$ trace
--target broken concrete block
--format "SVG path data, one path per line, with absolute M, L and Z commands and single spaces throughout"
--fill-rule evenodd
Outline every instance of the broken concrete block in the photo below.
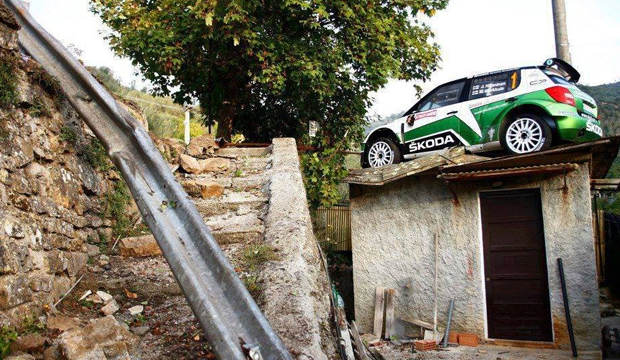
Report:
M 182 169 L 191 174 L 198 174 L 201 172 L 201 168 L 200 164 L 197 159 L 193 157 L 188 155 L 184 154 L 180 155 L 180 165 Z
M 222 172 L 227 171 L 230 167 L 230 163 L 231 163 L 229 159 L 221 158 L 209 158 L 211 159 L 200 160 L 199 163 L 201 167 L 201 173 L 212 172 Z
M 39 333 L 35 333 L 23 336 L 22 336 L 15 340 L 11 345 L 11 351 L 14 353 L 24 352 L 25 353 L 38 352 L 42 352 L 46 343 L 48 339 L 43 337 Z
M 47 320 L 47 328 L 54 331 L 54 330 L 62 332 L 80 327 L 80 323 L 77 319 L 62 315 L 57 315 L 55 316 L 50 316 Z
M 131 316 L 136 316 L 140 314 L 144 311 L 144 307 L 141 305 L 136 305 L 138 306 L 134 306 L 128 309 L 128 313 L 129 312 Z
M 101 312 L 106 316 L 115 314 L 120 308 L 117 302 L 114 299 L 109 302 L 103 307 L 101 308 Z
M 99 296 L 103 303 L 107 303 L 112 300 L 113 300 L 113 296 L 103 291 L 98 291 L 95 293 Z
M 120 250 L 121 256 L 128 257 L 145 257 L 158 256 L 162 254 L 161 249 L 152 235 L 143 236 L 127 238 L 120 240 Z
M 106 317 L 94 320 L 84 328 L 76 329 L 66 332 L 59 337 L 59 346 L 64 359 L 71 360 L 94 359 L 131 359 L 131 352 L 136 346 L 139 340 L 124 327 L 112 316 Z
M 202 197 L 203 199 L 210 198 L 218 197 L 224 194 L 224 190 L 223 186 L 216 182 L 210 180 L 204 179 L 198 180 L 191 180 L 183 181 L 182 185 L 189 195 L 195 197 Z

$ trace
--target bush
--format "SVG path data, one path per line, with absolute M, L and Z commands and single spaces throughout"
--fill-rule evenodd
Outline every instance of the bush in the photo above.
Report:
M 302 155 L 302 164 L 304 175 L 304 181 L 306 189 L 308 201 L 311 209 L 316 209 L 321 206 L 326 207 L 330 207 L 338 203 L 342 197 L 338 188 L 342 180 L 348 175 L 348 171 L 345 166 L 345 157 L 339 153 L 339 147 L 335 146 L 321 149 L 315 152 Z

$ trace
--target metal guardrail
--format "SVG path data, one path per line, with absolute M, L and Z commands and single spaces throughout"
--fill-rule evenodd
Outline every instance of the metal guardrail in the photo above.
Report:
M 103 144 L 113 162 L 121 172 L 146 222 L 152 231 L 195 315 L 199 320 L 210 344 L 219 358 L 229 360 L 246 360 L 246 353 L 253 359 L 277 360 L 293 358 L 272 328 L 238 277 L 193 204 L 168 168 L 166 163 L 146 132 L 137 120 L 116 103 L 114 99 L 70 53 L 35 21 L 19 0 L 6 0 L 7 5 L 15 14 L 22 28 L 19 32 L 19 46 L 37 61 L 49 73 L 58 79 L 69 101 Z

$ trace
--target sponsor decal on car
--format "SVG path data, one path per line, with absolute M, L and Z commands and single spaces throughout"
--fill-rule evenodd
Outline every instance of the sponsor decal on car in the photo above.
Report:
M 421 113 L 415 114 L 415 117 L 414 117 L 416 121 L 419 120 L 426 118 L 431 118 L 436 116 L 437 115 L 437 111 L 436 110 L 432 110 L 432 111 L 423 112 Z
M 547 82 L 547 80 L 545 79 L 540 79 L 538 80 L 532 81 L 531 80 L 530 85 L 534 86 L 532 85 L 537 85 L 542 84 Z
M 462 143 L 452 131 L 442 132 L 443 133 L 434 134 L 422 139 L 415 140 L 409 143 L 408 146 L 409 153 L 416 153 L 432 151 L 439 150 L 459 145 Z
M 586 126 L 586 130 L 595 134 L 601 137 L 603 136 L 603 132 L 600 126 L 592 122 L 588 122 Z

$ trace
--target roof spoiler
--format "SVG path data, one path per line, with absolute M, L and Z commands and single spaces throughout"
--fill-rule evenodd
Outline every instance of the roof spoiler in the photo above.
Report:
M 579 72 L 571 65 L 565 61 L 557 58 L 550 58 L 545 61 L 543 68 L 552 68 L 553 66 L 557 66 L 557 69 L 562 72 L 567 80 L 574 83 L 578 82 L 581 76 Z

